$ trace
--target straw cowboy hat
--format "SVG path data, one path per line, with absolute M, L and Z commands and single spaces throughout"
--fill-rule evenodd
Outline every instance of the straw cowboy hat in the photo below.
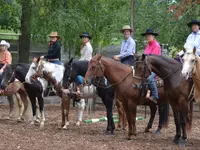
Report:
M 131 32 L 135 31 L 132 29 L 134 28 L 132 28 L 128 25 L 124 25 L 120 31 L 121 32 L 122 32 L 123 34 L 124 30 L 129 30 Z
M 200 21 L 194 20 L 193 20 L 187 24 L 189 27 L 190 27 L 195 24 L 196 25 L 200 26 Z
M 159 34 L 152 31 L 154 30 L 151 29 L 147 29 L 146 32 L 141 34 L 143 36 L 147 35 L 151 35 L 158 36 Z
M 81 37 L 86 37 L 90 39 L 92 38 L 90 34 L 88 32 L 84 32 L 78 37 L 83 38 Z
M 56 38 L 60 39 L 60 35 L 59 37 L 58 32 L 51 32 L 49 36 L 50 37 L 58 37 Z
M 4 40 L 3 39 L 0 43 L 0 46 L 7 46 L 7 48 L 10 48 L 10 44 Z

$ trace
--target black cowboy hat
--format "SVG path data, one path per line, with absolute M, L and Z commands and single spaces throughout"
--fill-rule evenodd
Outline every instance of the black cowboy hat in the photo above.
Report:
M 146 32 L 141 34 L 143 36 L 147 35 L 151 35 L 158 36 L 159 34 L 158 33 L 154 33 L 152 29 L 147 29 Z
M 89 34 L 88 32 L 84 32 L 79 36 L 80 38 L 84 37 L 88 37 L 90 40 L 92 38 Z
M 200 26 L 200 21 L 194 20 L 193 20 L 187 24 L 189 27 L 190 27 L 195 24 L 196 25 Z

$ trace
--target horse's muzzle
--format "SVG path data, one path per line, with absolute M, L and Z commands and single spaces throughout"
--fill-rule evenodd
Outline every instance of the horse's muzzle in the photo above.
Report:
M 86 78 L 86 83 L 87 85 L 91 85 L 92 83 L 92 79 L 90 78 Z

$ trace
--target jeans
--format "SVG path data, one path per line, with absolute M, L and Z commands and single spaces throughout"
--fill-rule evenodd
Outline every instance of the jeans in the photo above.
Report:
M 132 55 L 130 55 L 121 59 L 121 63 L 126 64 L 132 66 L 134 65 L 135 61 L 134 60 L 134 56 Z
M 53 61 L 49 61 L 49 62 L 60 65 L 62 64 L 60 60 L 51 60 Z
M 1 73 L 0 71 L 0 87 L 1 89 L 1 84 L 3 77 L 3 72 Z M 0 64 L 0 70 L 4 65 L 5 64 Z
M 156 85 L 155 78 L 156 74 L 153 72 L 151 72 L 151 74 L 147 79 L 149 88 L 151 92 L 151 97 L 155 99 L 156 99 L 160 98 L 158 96 L 158 90 Z

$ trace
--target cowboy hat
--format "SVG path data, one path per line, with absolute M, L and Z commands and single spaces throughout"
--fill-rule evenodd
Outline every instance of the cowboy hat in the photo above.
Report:
M 132 28 L 128 25 L 124 25 L 120 31 L 121 32 L 122 32 L 123 34 L 124 30 L 129 30 L 131 32 L 135 31 L 132 29 L 134 28 Z
M 147 35 L 151 35 L 158 36 L 159 34 L 158 33 L 154 33 L 152 29 L 147 29 L 146 32 L 141 34 L 143 36 Z
M 87 37 L 90 39 L 92 38 L 89 34 L 88 32 L 84 32 L 79 36 L 80 38 Z
M 0 47 L 1 45 L 4 46 L 8 46 L 6 47 L 10 48 L 10 44 L 4 40 L 3 39 L 0 43 Z
M 60 39 L 60 35 L 59 37 L 58 32 L 51 32 L 49 36 L 50 37 L 58 37 L 56 38 Z
M 189 27 L 190 27 L 195 24 L 196 25 L 200 26 L 200 21 L 194 20 L 193 20 L 187 24 Z

